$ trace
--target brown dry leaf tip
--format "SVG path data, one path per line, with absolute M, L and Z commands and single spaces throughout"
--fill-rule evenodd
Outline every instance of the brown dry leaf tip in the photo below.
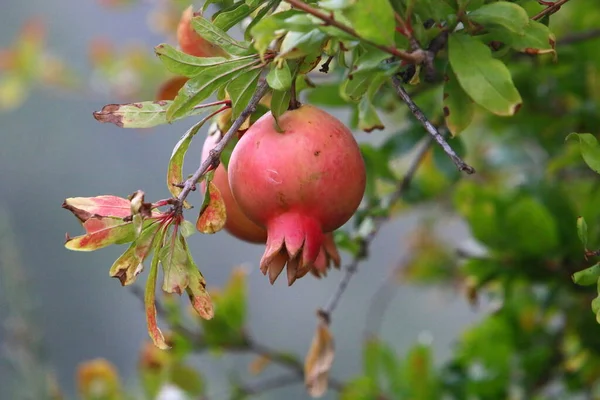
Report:
M 66 199 L 61 206 L 63 208 L 73 213 L 76 218 L 82 223 L 83 223 L 92 217 L 94 215 L 84 210 L 79 209 L 69 204 L 68 203 Z M 67 237 L 68 239 L 68 235 L 67 233 Z
M 94 118 L 98 121 L 102 123 L 110 123 L 114 124 L 119 127 L 124 127 L 123 120 L 123 115 L 115 114 L 120 110 L 121 105 L 117 104 L 108 104 L 103 107 L 101 111 L 97 111 L 93 113 Z
M 328 390 L 329 372 L 333 363 L 335 353 L 334 344 L 334 339 L 329 330 L 328 322 L 324 315 L 320 312 L 318 315 L 319 321 L 316 332 L 305 360 L 304 370 L 305 382 L 305 386 L 309 395 L 314 398 L 320 397 Z
M 188 296 L 194 310 L 199 314 L 201 318 L 208 320 L 212 319 L 214 316 L 214 308 L 211 299 L 207 292 L 206 296 L 195 296 L 192 292 L 188 290 Z

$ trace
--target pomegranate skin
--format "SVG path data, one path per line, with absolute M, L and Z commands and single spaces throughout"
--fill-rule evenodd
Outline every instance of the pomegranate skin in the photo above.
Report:
M 323 250 L 324 233 L 332 232 L 347 222 L 357 209 L 363 197 L 366 181 L 365 167 L 358 145 L 349 129 L 337 119 L 324 111 L 309 105 L 303 105 L 297 109 L 285 112 L 278 120 L 284 134 L 275 130 L 275 121 L 270 112 L 264 115 L 249 128 L 234 149 L 229 166 L 228 176 L 233 196 L 243 213 L 256 224 L 267 228 L 268 234 L 266 249 L 261 261 L 261 272 L 268 273 L 272 284 L 287 264 L 288 281 L 290 285 L 298 278 L 303 276 L 314 267 L 328 264 L 327 257 L 332 255 Z
M 183 52 L 197 57 L 211 57 L 224 56 L 225 52 L 219 47 L 207 41 L 196 32 L 191 25 L 191 19 L 195 16 L 191 5 L 182 14 L 177 30 L 177 39 L 180 47 Z
M 232 235 L 241 240 L 253 243 L 265 243 L 267 236 L 266 230 L 252 222 L 240 209 L 233 197 L 230 189 L 227 172 L 221 163 L 214 172 L 213 182 L 221 193 L 226 208 L 227 218 L 224 228 Z M 202 150 L 202 162 L 209 157 L 209 153 L 221 139 L 221 133 L 215 123 L 210 129 Z M 202 185 L 203 192 L 205 189 L 205 184 L 203 180 Z

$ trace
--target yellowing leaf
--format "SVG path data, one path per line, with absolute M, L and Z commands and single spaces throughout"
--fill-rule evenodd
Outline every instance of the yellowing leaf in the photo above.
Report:
M 126 286 L 134 283 L 137 277 L 143 270 L 143 263 L 150 252 L 153 244 L 154 239 L 158 229 L 160 228 L 160 224 L 157 223 L 145 228 L 140 235 L 130 246 L 113 264 L 109 272 L 110 276 L 118 278 L 122 285 Z
M 81 197 L 67 198 L 63 203 L 62 207 L 72 212 L 80 221 L 84 222 L 94 215 L 104 217 L 111 217 L 124 218 L 131 215 L 131 203 L 128 199 L 110 195 L 101 195 L 103 196 L 91 197 Z
M 122 218 L 100 217 L 94 217 L 85 221 L 83 225 L 87 234 L 72 238 L 68 237 L 65 246 L 68 249 L 78 251 L 92 251 L 100 249 L 113 244 L 121 244 L 129 242 L 135 239 L 134 225 L 130 222 L 124 222 Z
M 202 233 L 209 234 L 213 234 L 219 231 L 224 227 L 226 220 L 226 210 L 224 201 L 220 192 L 214 183 L 208 182 L 204 203 L 200 212 L 196 225 L 197 229 Z
M 157 323 L 157 312 L 155 302 L 156 281 L 158 276 L 158 268 L 159 258 L 156 254 L 152 261 L 149 275 L 147 279 L 144 299 L 148 331 L 154 345 L 161 349 L 167 349 L 169 348 L 161 331 Z M 157 245 L 154 251 L 157 251 L 159 246 Z M 161 239 L 156 243 L 160 243 L 162 238 L 158 238 Z
M 305 379 L 305 385 L 308 393 L 312 398 L 321 397 L 327 390 L 328 386 L 329 374 L 334 358 L 334 340 L 329 330 L 327 322 L 321 317 L 314 337 L 309 350 L 305 359 L 304 371 Z

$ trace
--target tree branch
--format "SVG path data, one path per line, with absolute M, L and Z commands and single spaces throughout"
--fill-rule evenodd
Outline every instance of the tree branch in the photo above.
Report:
M 399 97 L 406 103 L 413 114 L 421 123 L 430 135 L 435 139 L 445 152 L 452 160 L 460 171 L 463 171 L 469 174 L 475 173 L 475 169 L 463 161 L 456 153 L 441 134 L 440 134 L 436 128 L 427 118 L 404 89 L 401 81 L 398 77 L 394 76 L 392 80 L 393 85 Z
M 181 192 L 177 198 L 177 202 L 176 209 L 181 212 L 184 201 L 191 191 L 195 190 L 196 184 L 204 174 L 212 168 L 216 168 L 220 162 L 220 155 L 229 142 L 237 133 L 239 129 L 250 115 L 255 111 L 258 104 L 268 89 L 268 83 L 263 79 L 259 84 L 254 94 L 246 107 L 235 120 L 227 132 L 218 143 L 210 152 L 209 156 L 199 167 L 192 176 L 185 181 Z
M 531 18 L 533 20 L 538 20 L 542 18 L 547 15 L 550 15 L 554 13 L 559 10 L 561 6 L 569 1 L 570 0 L 558 0 L 553 4 L 549 6 Z
M 383 225 L 390 219 L 390 215 L 376 217 L 374 220 L 374 227 L 368 236 L 364 238 L 361 244 L 361 249 L 358 254 L 345 269 L 345 273 L 340 282 L 336 290 L 330 298 L 325 307 L 320 310 L 320 314 L 329 322 L 331 315 L 336 308 L 352 277 L 357 270 L 360 262 L 364 257 L 371 243 Z M 417 154 L 396 190 L 392 194 L 389 199 L 389 204 L 391 205 L 401 198 L 409 187 L 415 174 L 425 157 L 433 142 L 432 138 L 428 137 Z
M 420 64 L 425 60 L 426 56 L 425 52 L 421 50 L 414 51 L 409 53 L 395 48 L 391 46 L 385 46 L 377 44 L 361 37 L 354 29 L 335 20 L 332 15 L 329 15 L 319 10 L 314 8 L 300 0 L 284 0 L 295 8 L 296 8 L 314 16 L 324 21 L 326 25 L 331 25 L 355 37 L 368 44 L 412 64 Z
M 588 31 L 575 33 L 563 37 L 557 41 L 557 45 L 567 45 L 576 43 L 592 39 L 596 39 L 600 38 L 600 29 L 593 29 Z

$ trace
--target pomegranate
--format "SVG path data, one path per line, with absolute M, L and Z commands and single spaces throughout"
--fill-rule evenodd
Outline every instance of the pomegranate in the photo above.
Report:
M 233 196 L 242 211 L 251 221 L 267 229 L 266 249 L 260 264 L 261 270 L 273 283 L 287 264 L 288 285 L 303 276 L 315 266 L 326 266 L 333 251 L 326 251 L 334 241 L 325 240 L 324 233 L 332 232 L 350 219 L 360 203 L 364 193 L 366 182 L 365 166 L 358 146 L 350 130 L 332 115 L 310 105 L 303 105 L 296 109 L 285 112 L 279 119 L 279 126 L 285 131 L 281 133 L 276 130 L 274 117 L 268 112 L 256 121 L 244 134 L 233 151 L 229 165 L 228 176 Z
M 233 197 L 229 186 L 228 175 L 222 164 L 217 167 L 213 178 L 213 182 L 221 192 L 227 211 L 227 220 L 224 229 L 238 239 L 252 243 L 265 243 L 267 238 L 267 231 L 263 228 L 251 221 L 239 208 Z M 324 244 L 321 250 L 323 256 L 317 258 L 321 263 L 316 263 L 311 273 L 317 277 L 325 276 L 328 269 L 332 263 L 337 268 L 339 268 L 341 261 L 332 233 L 325 234 Z M 210 128 L 202 150 L 202 161 L 209 157 L 209 152 L 222 139 L 222 133 L 216 121 Z M 203 192 L 205 189 L 205 185 L 203 181 L 202 186 Z
M 198 57 L 208 57 L 225 56 L 226 53 L 219 47 L 207 41 L 196 32 L 191 25 L 191 19 L 195 16 L 192 5 L 183 12 L 177 30 L 177 36 L 178 42 L 183 52 Z

